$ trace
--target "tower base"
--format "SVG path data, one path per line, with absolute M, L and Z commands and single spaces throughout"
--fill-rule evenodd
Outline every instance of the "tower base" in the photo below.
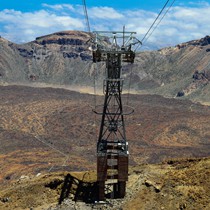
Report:
M 107 196 L 108 197 L 114 199 L 120 198 L 124 198 L 126 193 L 126 182 L 128 179 L 128 157 L 127 155 L 123 155 L 117 154 L 119 155 L 112 155 L 104 154 L 102 155 L 98 155 L 97 160 L 97 172 L 98 200 L 101 201 L 105 201 Z

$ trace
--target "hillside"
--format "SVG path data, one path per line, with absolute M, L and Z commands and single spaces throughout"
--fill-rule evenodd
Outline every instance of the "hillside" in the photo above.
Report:
M 76 209 L 80 210 L 99 209 L 121 209 L 125 210 L 129 209 L 136 210 L 142 209 L 146 210 L 159 209 L 163 210 L 167 209 L 174 210 L 196 210 L 200 209 L 205 210 L 210 209 L 210 161 L 209 157 L 204 159 L 174 159 L 158 165 L 139 165 L 134 167 L 130 167 L 129 174 L 129 180 L 127 186 L 127 193 L 124 199 L 113 200 L 108 199 L 106 204 L 86 204 L 82 202 L 83 197 L 74 201 L 76 194 L 72 191 L 67 199 L 58 206 L 58 202 L 61 196 L 63 187 L 64 189 L 64 179 L 68 172 L 60 173 L 37 174 L 36 176 L 25 176 L 14 182 L 12 186 L 4 189 L 0 188 L 0 209 L 5 210 L 15 209 L 19 210 L 30 209 L 39 210 L 43 209 L 54 210 L 70 210 Z M 72 176 L 87 183 L 93 183 L 96 179 L 96 175 L 94 171 L 88 171 L 90 172 L 71 173 Z
M 36 174 L 42 172 L 66 170 L 73 171 L 92 170 L 96 168 L 96 145 L 101 118 L 93 114 L 92 109 L 95 100 L 93 95 L 85 94 L 62 89 L 44 88 L 36 88 L 20 86 L 5 86 L 0 88 L 0 114 L 1 118 L 0 127 L 0 185 L 6 185 L 24 175 Z M 187 100 L 169 99 L 156 95 L 129 95 L 130 100 L 129 105 L 135 108 L 135 114 L 126 117 L 126 123 L 127 137 L 129 144 L 130 158 L 129 165 L 136 165 L 144 163 L 159 163 L 169 158 L 183 157 L 204 157 L 209 156 L 210 152 L 210 107 L 193 103 Z M 97 105 L 102 104 L 103 100 L 102 96 L 96 97 Z M 123 100 L 126 105 L 128 95 L 123 95 Z
M 210 65 L 209 60 L 210 54 L 210 37 L 206 35 L 206 37 L 199 40 L 195 40 L 172 47 L 159 50 L 160 51 L 143 52 L 138 56 L 136 62 L 139 69 L 143 69 L 148 76 L 139 83 L 139 89 L 145 89 L 149 92 L 163 95 L 169 97 L 182 96 L 189 99 L 196 101 L 208 102 L 209 94 L 209 85 Z M 154 83 L 153 88 L 149 83 Z M 147 88 L 145 84 L 148 84 Z
M 56 207 L 63 188 L 64 180 L 68 173 L 81 181 L 87 178 L 87 182 L 94 185 L 96 178 L 96 147 L 101 118 L 93 114 L 92 110 L 94 106 L 103 104 L 104 97 L 100 95 L 104 74 L 105 63 L 93 64 L 90 49 L 90 34 L 77 31 L 67 31 L 39 37 L 33 42 L 17 45 L 0 37 L 0 114 L 1 118 L 0 127 L 0 209 L 47 209 L 51 210 L 66 209 L 149 209 L 185 209 L 189 210 L 206 209 L 210 208 L 209 186 L 210 164 L 209 156 L 210 152 L 210 133 L 209 80 L 210 76 L 209 67 L 210 40 L 208 36 L 204 38 L 157 51 L 141 52 L 136 55 L 136 62 L 132 65 L 123 64 L 124 89 L 131 87 L 130 93 L 122 94 L 123 105 L 134 107 L 136 113 L 125 117 L 126 131 L 129 147 L 129 181 L 127 187 L 127 194 L 124 200 L 108 200 L 107 204 L 99 206 L 86 205 L 85 203 L 71 201 L 76 195 L 71 192 L 69 198 L 60 207 Z M 95 81 L 98 95 L 92 95 L 87 92 L 95 92 L 92 87 Z M 83 93 L 77 91 L 83 89 Z
M 64 32 L 59 32 L 41 37 L 36 38 L 36 40 L 32 42 L 19 45 L 10 42 L 0 37 L 0 46 L 1 50 L 0 57 L 0 84 L 24 84 L 33 85 L 42 83 L 56 85 L 81 86 L 93 86 L 95 77 L 97 81 L 96 86 L 101 89 L 104 76 L 105 63 L 93 64 L 90 48 L 92 44 L 88 41 L 91 37 L 89 33 L 76 31 L 66 31 Z M 207 36 L 199 40 L 190 41 L 186 43 L 180 44 L 174 47 L 166 48 L 156 51 L 141 52 L 137 53 L 135 63 L 132 65 L 123 64 L 123 76 L 125 79 L 125 88 L 130 88 L 140 93 L 159 94 L 168 97 L 181 97 L 190 99 L 194 101 L 200 101 L 204 103 L 208 103 L 210 98 L 209 79 L 209 72 L 210 66 L 209 62 L 210 50 L 210 38 Z
M 36 82 L 55 84 L 69 84 L 73 85 L 74 83 L 78 84 L 85 79 L 85 84 L 90 86 L 91 76 L 91 53 L 87 48 L 91 45 L 86 43 L 90 38 L 90 35 L 84 32 L 70 31 L 65 32 L 59 32 L 48 36 L 38 37 L 35 41 L 20 45 L 10 42 L 0 37 L 0 44 L 1 48 L 0 59 L 1 60 L 0 67 L 1 81 L 8 83 L 21 83 L 28 84 Z

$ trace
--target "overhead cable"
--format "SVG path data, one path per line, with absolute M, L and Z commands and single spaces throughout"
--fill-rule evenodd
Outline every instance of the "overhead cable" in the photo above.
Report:
M 162 17 L 157 24 L 153 29 L 152 31 L 146 39 L 144 43 L 148 40 L 153 33 L 162 21 L 173 5 L 176 0 L 173 0 L 173 1 Z
M 158 15 L 154 21 L 145 35 L 141 41 L 143 44 L 144 39 L 145 39 L 152 28 L 160 16 L 167 5 L 169 1 L 170 0 L 167 0 L 167 1 L 164 6 L 161 10 Z
M 144 36 L 141 41 L 142 44 L 143 42 L 146 38 L 149 33 L 150 32 L 157 21 L 166 7 L 168 4 L 170 0 L 167 0 L 163 7 L 154 21 Z M 135 51 L 137 51 L 138 47 L 139 49 L 140 44 L 136 47 Z
M 83 0 L 83 5 L 84 13 L 86 21 L 88 32 L 92 32 L 90 30 L 90 27 L 88 15 L 86 4 L 86 2 L 87 1 Z

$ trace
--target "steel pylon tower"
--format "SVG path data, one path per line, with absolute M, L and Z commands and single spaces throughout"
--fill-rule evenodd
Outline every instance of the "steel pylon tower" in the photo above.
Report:
M 110 190 L 109 195 L 112 198 L 122 198 L 125 196 L 126 188 L 126 182 L 128 179 L 128 156 L 129 154 L 125 128 L 124 115 L 134 112 L 131 110 L 126 113 L 124 112 L 121 95 L 123 87 L 122 70 L 122 62 L 134 63 L 135 53 L 132 49 L 133 45 L 141 43 L 134 36 L 135 32 L 127 32 L 124 30 L 121 32 L 95 32 L 95 38 L 94 42 L 97 48 L 93 52 L 93 62 L 106 61 L 106 77 L 104 80 L 104 103 L 101 111 L 94 110 L 95 113 L 102 115 L 97 147 L 97 171 L 98 193 L 98 200 L 103 201 L 108 194 L 105 193 L 106 189 Z

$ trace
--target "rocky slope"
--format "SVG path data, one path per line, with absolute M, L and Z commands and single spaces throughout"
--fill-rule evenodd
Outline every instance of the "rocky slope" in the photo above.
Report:
M 90 38 L 90 34 L 84 32 L 74 31 L 64 31 L 36 38 L 34 42 L 18 45 L 10 42 L 0 37 L 0 83 L 14 83 L 29 84 L 42 83 L 62 85 L 74 85 L 93 86 L 95 77 L 99 89 L 103 84 L 105 63 L 95 64 L 92 63 L 91 51 L 89 49 L 92 44 L 88 41 Z M 210 97 L 209 78 L 210 65 L 209 61 L 210 51 L 210 37 L 207 36 L 199 40 L 196 40 L 181 44 L 174 47 L 166 48 L 156 51 L 141 52 L 137 53 L 134 65 L 123 64 L 123 76 L 125 79 L 125 89 L 130 87 L 137 91 L 146 93 L 159 94 L 169 97 L 182 97 L 191 99 L 197 101 L 208 102 Z
M 0 67 L 1 81 L 9 83 L 32 83 L 37 82 L 55 84 L 81 84 L 90 85 L 92 71 L 91 62 L 91 52 L 87 48 L 91 45 L 86 42 L 91 38 L 89 34 L 83 32 L 71 31 L 59 32 L 48 36 L 38 37 L 35 41 L 20 45 L 15 44 L 1 38 L 0 41 L 1 50 L 0 57 Z
M 39 174 L 35 176 L 23 176 L 14 182 L 11 187 L 1 188 L 0 191 L 0 209 L 8 210 L 13 209 L 22 210 L 26 209 L 43 210 L 71 210 L 75 209 L 80 210 L 103 209 L 111 210 L 115 209 L 148 210 L 158 209 L 163 210 L 199 210 L 197 209 L 208 210 L 210 207 L 210 161 L 209 157 L 204 159 L 174 159 L 158 165 L 139 165 L 134 167 L 130 167 L 129 174 L 129 179 L 127 185 L 127 192 L 125 198 L 115 200 L 107 199 L 106 204 L 87 204 L 82 202 L 83 196 L 76 200 L 74 191 L 71 191 L 67 199 L 62 202 L 61 205 L 58 205 L 64 185 L 64 179 L 68 172 L 61 173 Z M 72 176 L 86 183 L 92 183 L 96 181 L 96 174 L 93 170 L 88 172 L 71 173 Z M 82 188 L 79 193 L 83 193 Z
M 143 81 L 139 82 L 140 90 L 143 85 L 150 92 L 159 94 L 171 97 L 172 96 L 184 96 L 193 100 L 208 101 L 209 95 L 209 81 L 210 65 L 209 61 L 210 37 L 208 36 L 199 40 L 192 41 L 178 45 L 174 47 L 167 48 L 152 52 L 141 52 L 136 62 L 139 69 L 143 69 L 151 78 L 151 82 L 157 85 L 151 88 L 150 83 L 147 88 L 142 82 Z M 149 81 L 148 77 L 142 80 Z
M 62 89 L 44 88 L 36 88 L 20 86 L 0 86 L 0 166 L 0 186 L 9 183 L 23 175 L 36 174 L 42 172 L 65 170 L 74 171 L 91 170 L 96 168 L 96 148 L 101 116 L 95 116 L 92 110 L 95 99 L 93 95 L 83 94 L 76 92 Z M 130 100 L 129 105 L 135 108 L 135 113 L 126 117 L 126 128 L 130 154 L 129 161 L 129 165 L 137 165 L 143 163 L 159 163 L 169 158 L 183 157 L 205 157 L 210 155 L 210 108 L 205 105 L 195 104 L 188 100 L 171 99 L 167 99 L 157 95 L 129 95 Z M 97 105 L 103 104 L 103 96 L 96 97 Z M 123 103 L 127 104 L 128 95 L 123 95 Z
M 40 84 L 65 85 L 78 85 L 91 86 L 96 76 L 100 88 L 103 79 L 104 63 L 96 65 L 91 62 L 91 53 L 88 49 L 91 44 L 87 42 L 90 38 L 89 33 L 68 31 L 37 38 L 34 42 L 18 45 L 0 38 L 0 96 L 0 147 L 0 209 L 47 209 L 54 203 L 56 204 L 60 195 L 65 173 L 52 173 L 56 171 L 70 171 L 95 170 L 96 155 L 95 151 L 100 119 L 94 116 L 91 111 L 95 98 L 98 105 L 103 103 L 103 97 L 90 95 L 62 89 L 46 88 L 36 88 L 24 86 L 14 86 L 10 84 L 24 84 L 30 86 L 40 86 Z M 209 158 L 196 160 L 191 157 L 207 157 L 210 153 L 210 122 L 210 110 L 209 106 L 187 100 L 179 100 L 180 97 L 209 103 L 209 36 L 200 40 L 194 41 L 173 47 L 151 52 L 142 52 L 137 55 L 135 65 L 123 65 L 123 75 L 126 79 L 124 87 L 129 87 L 129 81 L 132 88 L 141 93 L 149 93 L 154 95 L 123 95 L 123 102 L 135 107 L 135 114 L 126 118 L 127 137 L 129 141 L 130 165 L 136 167 L 130 169 L 130 174 L 127 197 L 122 201 L 112 201 L 107 205 L 101 207 L 105 209 L 155 209 L 209 209 Z M 71 208 L 83 209 L 96 208 L 83 204 L 73 203 L 70 199 L 60 209 Z M 189 158 L 186 160 L 167 160 L 176 157 Z M 164 164 L 156 165 L 148 165 L 148 163 L 159 163 L 164 160 Z M 166 98 L 159 95 L 171 97 L 176 96 L 178 99 Z

